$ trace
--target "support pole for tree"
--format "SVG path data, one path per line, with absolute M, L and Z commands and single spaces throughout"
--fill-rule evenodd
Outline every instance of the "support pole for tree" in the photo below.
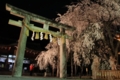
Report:
M 15 77 L 21 77 L 22 74 L 23 64 L 24 57 L 26 46 L 27 37 L 26 32 L 27 28 L 23 25 L 23 27 L 22 27 L 19 39 L 18 46 L 16 54 L 16 57 L 14 66 L 12 76 Z M 29 24 L 29 17 L 26 17 L 25 20 L 26 23 Z
M 60 48 L 60 78 L 66 78 L 67 76 L 67 68 L 66 55 L 66 41 L 65 36 L 63 36 L 61 37 Z M 64 28 L 63 30 L 62 28 L 61 31 L 64 35 L 65 32 Z

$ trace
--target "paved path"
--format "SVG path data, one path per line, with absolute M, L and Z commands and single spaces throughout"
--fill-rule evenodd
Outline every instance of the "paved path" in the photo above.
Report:
M 75 79 L 70 78 L 64 79 L 49 77 L 45 77 L 47 78 L 43 77 L 35 77 L 27 76 L 17 77 L 13 77 L 10 75 L 0 75 L 0 80 L 93 80 L 91 79 L 81 79 L 80 78 L 78 79 L 73 78 Z

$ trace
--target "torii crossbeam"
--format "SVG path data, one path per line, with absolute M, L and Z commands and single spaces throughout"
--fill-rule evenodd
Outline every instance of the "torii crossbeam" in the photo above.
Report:
M 16 53 L 16 57 L 13 71 L 13 76 L 16 77 L 21 77 L 22 73 L 22 69 L 24 56 L 26 44 L 27 38 L 26 31 L 30 30 L 32 31 L 39 32 L 48 33 L 54 36 L 59 37 L 60 37 L 61 41 L 60 46 L 60 78 L 66 78 L 67 76 L 67 69 L 66 64 L 67 66 L 66 62 L 67 64 L 66 59 L 66 44 L 65 40 L 66 38 L 70 39 L 72 37 L 69 37 L 66 33 L 65 35 L 65 30 L 71 30 L 71 31 L 75 30 L 75 28 L 67 25 L 56 22 L 41 16 L 34 14 L 24 10 L 20 9 L 9 4 L 6 4 L 6 10 L 11 12 L 10 13 L 10 14 L 15 15 L 15 16 L 23 18 L 23 21 L 18 20 L 18 21 L 13 20 L 11 19 L 9 20 L 9 24 L 12 25 L 16 26 L 21 27 L 21 31 L 19 39 L 18 48 Z M 43 24 L 43 28 L 42 28 L 35 26 L 33 25 L 35 24 L 30 24 L 30 21 L 33 21 L 38 23 Z M 60 30 L 60 32 L 56 32 L 52 31 L 49 30 L 49 26 L 54 27 Z

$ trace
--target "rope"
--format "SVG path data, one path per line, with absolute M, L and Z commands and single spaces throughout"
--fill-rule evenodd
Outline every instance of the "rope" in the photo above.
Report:
M 44 29 L 38 30 L 32 28 L 28 26 L 25 22 L 25 20 L 23 20 L 23 25 L 28 29 L 33 32 L 44 32 L 48 34 L 51 34 L 55 37 L 61 37 L 61 35 L 57 34 L 55 34 L 49 31 L 49 33 L 46 29 L 46 32 Z

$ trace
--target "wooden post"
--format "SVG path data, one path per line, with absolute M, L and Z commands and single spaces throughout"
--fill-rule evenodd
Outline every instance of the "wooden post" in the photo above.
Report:
M 27 28 L 23 25 L 21 31 L 19 39 L 18 47 L 16 53 L 16 57 L 14 66 L 12 76 L 15 77 L 21 77 L 22 74 L 23 64 L 24 57 L 26 46 L 27 37 L 26 32 Z M 28 24 L 29 24 L 29 19 L 30 21 L 29 17 L 25 17 L 25 23 Z
M 62 36 L 60 39 L 60 78 L 66 78 L 67 76 L 67 68 L 66 55 L 66 40 L 65 36 Z M 63 29 L 61 29 L 61 33 L 64 34 L 65 34 L 65 30 Z

